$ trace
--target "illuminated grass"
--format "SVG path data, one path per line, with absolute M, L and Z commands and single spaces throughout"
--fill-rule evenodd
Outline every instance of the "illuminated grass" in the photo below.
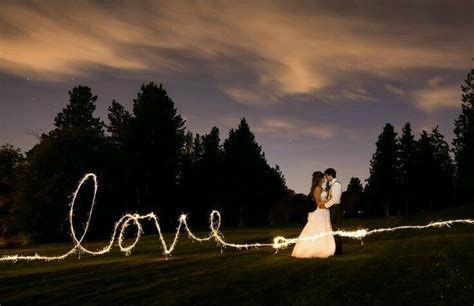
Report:
M 75 303 L 95 303 L 102 302 L 115 303 L 200 304 L 345 304 L 349 303 L 364 304 L 408 303 L 413 304 L 471 304 L 474 300 L 474 231 L 472 227 L 459 225 L 449 229 L 431 229 L 416 232 L 410 231 L 383 234 L 367 237 L 362 245 L 357 240 L 345 240 L 345 255 L 324 260 L 298 260 L 290 257 L 291 247 L 274 255 L 272 249 L 241 251 L 225 249 L 223 254 L 214 242 L 193 243 L 185 238 L 180 241 L 175 253 L 166 260 L 154 235 L 144 236 L 130 256 L 125 256 L 116 249 L 109 254 L 96 257 L 84 256 L 79 260 L 75 255 L 59 263 L 30 262 L 4 263 L 0 265 L 0 303 L 38 302 Z M 438 214 L 406 218 L 345 220 L 345 228 L 393 226 L 404 224 L 422 224 L 429 220 L 439 220 L 453 217 L 472 218 L 474 207 L 465 207 L 461 209 L 451 209 Z M 226 239 L 234 242 L 265 241 L 277 235 L 293 237 L 299 233 L 301 226 L 241 229 L 223 229 Z M 58 254 L 70 248 L 72 243 L 34 246 L 17 250 L 2 250 L 2 254 L 37 251 L 47 254 Z M 91 243 L 93 249 L 105 243 Z

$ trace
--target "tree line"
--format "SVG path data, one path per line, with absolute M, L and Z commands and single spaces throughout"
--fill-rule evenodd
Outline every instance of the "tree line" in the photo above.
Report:
M 100 238 L 105 233 L 109 235 L 114 222 L 125 213 L 147 213 L 153 210 L 159 217 L 161 225 L 165 230 L 175 228 L 180 213 L 188 213 L 190 224 L 198 226 L 208 226 L 210 210 L 217 209 L 222 212 L 224 225 L 259 225 L 269 223 L 269 209 L 289 194 L 284 177 L 278 166 L 271 167 L 246 120 L 242 118 L 238 127 L 229 131 L 226 139 L 222 143 L 219 129 L 215 127 L 206 135 L 193 134 L 185 129 L 185 121 L 178 112 L 173 101 L 161 84 L 149 83 L 142 85 L 132 103 L 131 113 L 115 99 L 108 108 L 107 123 L 94 115 L 97 98 L 89 87 L 78 86 L 69 91 L 69 101 L 64 109 L 55 116 L 53 129 L 39 137 L 39 142 L 25 154 L 10 145 L 3 145 L 0 150 L 0 209 L 2 237 L 17 237 L 25 234 L 34 241 L 52 241 L 66 238 L 69 233 L 67 220 L 68 202 L 79 180 L 85 173 L 92 172 L 98 175 L 100 187 L 90 235 Z M 86 184 L 79 195 L 76 216 L 78 226 L 84 222 L 89 208 L 93 189 L 91 184 Z
M 0 146 L 0 238 L 15 243 L 15 240 L 54 241 L 67 238 L 69 231 L 67 220 L 68 204 L 71 194 L 84 174 L 90 172 L 97 173 L 100 186 L 90 232 L 91 237 L 103 238 L 109 235 L 114 222 L 126 212 L 141 213 L 156 212 L 164 229 L 174 229 L 179 215 L 183 213 L 189 214 L 189 222 L 194 226 L 207 226 L 210 211 L 216 209 L 222 212 L 223 224 L 238 226 L 267 224 L 291 221 L 305 221 L 307 212 L 315 208 L 311 195 L 297 193 L 287 188 L 285 179 L 278 165 L 270 166 L 246 119 L 242 118 L 238 126 L 230 130 L 223 141 L 217 127 L 202 135 L 186 130 L 185 123 L 162 84 L 149 83 L 142 85 L 132 103 L 131 112 L 114 99 L 108 108 L 107 123 L 94 115 L 97 97 L 88 86 L 78 86 L 69 91 L 69 100 L 65 108 L 54 117 L 54 129 L 39 136 L 39 142 L 25 153 L 9 144 Z M 462 86 L 462 112 L 455 121 L 454 138 L 451 148 L 437 127 L 430 131 L 423 130 L 417 137 L 413 134 L 410 123 L 405 124 L 399 136 L 392 124 L 386 124 L 376 143 L 376 150 L 370 162 L 370 174 L 364 186 L 359 178 L 352 177 L 342 199 L 346 216 L 387 216 L 416 213 L 474 201 L 474 70 L 471 70 Z M 93 190 L 89 182 L 79 195 L 75 219 L 78 225 L 85 223 Z
M 423 130 L 417 137 L 413 134 L 410 123 L 405 124 L 399 136 L 394 127 L 390 122 L 385 125 L 376 143 L 376 150 L 370 162 L 370 175 L 364 188 L 359 179 L 353 177 L 343 199 L 347 213 L 351 215 L 356 215 L 361 212 L 366 215 L 383 216 L 403 215 L 469 203 L 474 202 L 474 69 L 472 69 L 461 86 L 462 96 L 461 113 L 455 121 L 454 128 L 454 137 L 451 148 L 437 126 L 430 131 Z

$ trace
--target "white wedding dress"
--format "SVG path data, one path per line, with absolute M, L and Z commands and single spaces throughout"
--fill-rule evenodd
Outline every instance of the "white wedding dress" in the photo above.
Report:
M 333 235 L 326 235 L 316 239 L 300 240 L 296 242 L 291 256 L 299 258 L 326 258 L 334 255 L 335 249 L 335 241 Z M 317 208 L 315 211 L 308 213 L 308 218 L 305 226 L 299 236 L 301 238 L 309 237 L 325 233 L 332 232 L 329 209 L 323 209 Z M 324 201 L 327 197 L 327 192 L 323 191 L 320 196 Z

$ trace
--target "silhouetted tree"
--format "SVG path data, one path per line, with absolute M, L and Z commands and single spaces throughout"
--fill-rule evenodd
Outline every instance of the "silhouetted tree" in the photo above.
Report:
M 130 113 L 119 103 L 113 100 L 111 104 L 108 108 L 108 115 L 107 115 L 109 122 L 107 126 L 107 130 L 113 143 L 114 143 L 121 147 L 125 145 L 128 140 L 130 132 L 130 125 L 132 117 Z
M 54 123 L 55 128 L 51 133 L 71 132 L 75 131 L 76 132 L 81 129 L 90 134 L 96 136 L 103 136 L 104 124 L 99 117 L 94 117 L 93 114 L 96 108 L 96 104 L 97 96 L 93 95 L 90 88 L 85 86 L 76 86 L 69 93 L 69 102 L 63 110 L 55 116 Z
M 95 105 L 97 97 L 92 94 L 90 88 L 83 86 L 78 86 L 69 91 L 69 102 L 63 110 L 57 114 L 54 120 L 54 129 L 47 134 L 42 135 L 39 143 L 32 148 L 27 154 L 27 163 L 20 179 L 16 197 L 17 207 L 16 211 L 18 220 L 23 220 L 19 226 L 22 230 L 31 233 L 34 239 L 41 240 L 54 240 L 68 235 L 67 216 L 69 196 L 76 186 L 80 178 L 87 172 L 101 173 L 104 136 L 104 124 L 98 117 L 94 117 Z M 85 209 L 89 208 L 91 187 L 88 183 L 78 200 L 78 207 Z M 76 216 L 77 224 L 81 224 L 83 215 L 79 209 Z
M 264 189 L 265 187 L 265 201 L 267 204 L 265 210 L 266 220 L 261 220 L 262 223 L 270 221 L 269 216 L 269 212 L 273 206 L 275 206 L 282 199 L 286 198 L 291 191 L 287 189 L 286 180 L 278 164 L 273 167 L 269 167 L 267 164 L 267 168 L 265 172 Z
M 342 193 L 341 203 L 343 206 L 345 216 L 352 216 L 359 215 L 358 211 L 363 211 L 362 200 L 363 186 L 359 178 L 355 177 L 352 177 L 349 183 L 346 191 Z
M 433 207 L 432 206 L 433 201 L 437 196 L 434 189 L 432 173 L 436 163 L 434 159 L 434 152 L 428 132 L 423 130 L 417 143 L 416 160 L 415 159 L 417 179 L 418 183 L 415 191 L 416 209 L 418 211 L 423 210 L 425 211 Z
M 178 174 L 182 157 L 185 134 L 184 127 L 185 122 L 178 113 L 171 98 L 161 84 L 158 86 L 152 82 L 143 85 L 133 102 L 133 117 L 131 121 L 131 132 L 130 143 L 133 148 L 134 155 L 132 161 L 134 168 L 133 180 L 136 190 L 137 211 L 141 212 L 156 211 L 165 226 L 169 226 L 179 217 L 176 210 L 178 179 Z
M 415 197 L 418 209 L 425 210 L 430 210 L 434 208 L 444 208 L 453 204 L 452 198 L 454 185 L 454 166 L 451 158 L 449 154 L 449 147 L 436 126 L 429 135 L 426 131 L 422 131 L 417 147 L 417 151 L 415 163 L 416 165 L 416 180 Z
M 474 201 L 474 69 L 471 69 L 464 82 L 461 86 L 462 92 L 462 112 L 456 120 L 454 132 L 455 136 L 453 141 L 456 166 L 456 183 L 458 198 L 458 200 L 471 202 Z
M 180 184 L 180 196 L 182 199 L 182 211 L 190 212 L 191 216 L 190 222 L 194 225 L 207 225 L 210 211 L 219 207 L 220 196 L 221 172 L 220 170 L 222 153 L 218 128 L 213 127 L 210 133 L 203 136 L 196 135 L 194 139 L 190 133 L 187 137 L 190 146 L 190 150 L 186 150 L 185 156 L 186 164 L 186 168 L 183 168 L 183 178 Z
M 18 166 L 25 159 L 19 148 L 16 148 L 9 144 L 4 145 L 0 146 L 0 193 L 4 195 L 6 193 L 10 193 L 14 186 L 15 179 L 16 173 L 16 169 Z
M 370 164 L 370 175 L 368 181 L 367 191 L 369 196 L 370 206 L 369 208 L 372 214 L 389 216 L 391 213 L 396 200 L 396 191 L 398 183 L 398 167 L 399 163 L 398 158 L 398 147 L 397 134 L 391 124 L 387 123 L 385 126 L 376 143 L 376 151 L 372 157 Z
M 355 177 L 352 177 L 348 185 L 347 190 L 348 192 L 352 192 L 359 193 L 363 191 L 363 186 L 359 178 Z
M 19 148 L 16 148 L 9 144 L 0 146 L 0 245 L 4 244 L 10 236 L 17 233 L 13 231 L 15 228 L 16 219 L 12 218 L 13 200 L 13 195 L 16 189 L 18 178 L 19 168 L 24 161 L 24 157 Z
M 202 190 L 202 183 L 200 179 L 203 149 L 201 142 L 202 137 L 198 134 L 194 135 L 192 132 L 188 131 L 185 136 L 185 140 L 183 150 L 183 154 L 181 166 L 179 173 L 179 206 L 182 211 L 190 215 L 190 224 L 197 225 L 207 224 L 207 221 L 201 218 L 199 210 L 201 206 L 200 201 L 200 197 Z
M 441 178 L 443 189 L 448 190 L 452 190 L 454 187 L 454 181 L 455 167 L 452 159 L 450 155 L 450 150 L 449 146 L 444 137 L 439 130 L 437 125 L 432 131 L 430 135 L 431 142 L 434 150 L 434 155 L 438 170 Z
M 194 138 L 193 134 L 191 131 L 187 131 L 186 135 L 185 133 L 184 146 L 184 153 L 186 156 L 190 156 L 193 154 L 194 146 L 194 142 L 193 144 Z
M 416 141 L 412 132 L 410 123 L 406 123 L 402 130 L 402 134 L 399 140 L 400 146 L 400 199 L 400 209 L 403 213 L 408 214 L 410 210 L 410 206 L 415 204 L 413 203 L 414 197 L 414 191 L 416 187 L 417 176 L 415 172 L 415 167 Z
M 196 196 L 197 189 L 194 183 L 196 176 L 196 161 L 194 158 L 194 136 L 192 132 L 188 131 L 185 135 L 183 150 L 182 161 L 180 167 L 178 178 L 178 187 L 179 207 L 185 212 L 190 213 L 193 202 L 193 196 Z M 194 221 L 194 218 L 190 219 Z
M 313 200 L 307 195 L 300 193 L 296 193 L 292 190 L 288 190 L 287 194 L 276 203 L 272 207 L 270 211 L 270 224 L 280 224 L 290 222 L 297 222 L 303 224 L 307 220 L 308 212 L 315 210 L 316 206 Z
M 197 197 L 201 197 L 200 201 L 196 202 L 201 204 L 199 209 L 201 212 L 200 219 L 207 221 L 207 217 L 212 209 L 218 209 L 220 198 L 219 194 L 221 182 L 220 176 L 221 176 L 220 168 L 222 164 L 221 160 L 222 158 L 222 148 L 220 141 L 219 129 L 217 127 L 213 127 L 209 133 L 202 138 L 202 144 L 203 150 L 199 165 L 199 173 L 198 178 L 202 187 L 200 190 L 201 192 Z
M 101 204 L 97 208 L 101 213 L 101 221 L 111 228 L 114 220 L 116 220 L 125 213 L 132 211 L 135 206 L 134 187 L 129 181 L 132 176 L 134 171 L 133 164 L 129 161 L 133 160 L 134 149 L 130 144 L 132 115 L 119 103 L 114 100 L 108 108 L 108 123 L 106 126 L 108 134 L 105 143 L 103 164 L 104 170 L 103 178 L 101 181 L 101 192 L 98 200 Z M 106 210 L 103 203 L 113 203 Z M 108 228 L 105 232 L 109 232 Z
M 243 118 L 236 130 L 231 129 L 228 138 L 224 141 L 223 162 L 224 175 L 223 178 L 225 183 L 223 190 L 225 206 L 223 209 L 225 222 L 232 224 L 262 224 L 268 222 L 269 213 L 271 205 L 277 203 L 276 199 L 282 199 L 287 193 L 287 191 L 283 176 L 277 167 L 273 168 L 269 167 L 261 147 L 256 141 L 254 135 L 251 131 L 247 121 Z
M 199 134 L 196 134 L 194 138 L 193 145 L 193 159 L 197 161 L 197 160 L 201 159 L 203 153 L 202 138 Z
M 242 119 L 237 129 L 230 130 L 228 137 L 221 146 L 219 131 L 215 126 L 207 135 L 185 133 L 184 122 L 162 85 L 143 84 L 133 102 L 132 113 L 126 110 L 124 106 L 114 100 L 108 108 L 107 125 L 94 115 L 97 97 L 85 86 L 74 87 L 69 93 L 69 100 L 64 109 L 55 116 L 53 130 L 40 136 L 40 142 L 26 153 L 26 158 L 17 150 L 8 146 L 0 147 L 0 219 L 6 221 L 5 216 L 15 222 L 2 222 L 2 233 L 28 233 L 36 241 L 52 241 L 65 238 L 70 234 L 67 220 L 68 204 L 80 178 L 86 173 L 93 172 L 99 176 L 100 187 L 88 238 L 106 238 L 99 233 L 108 234 L 117 218 L 125 212 L 145 213 L 152 211 L 157 213 L 164 228 L 173 228 L 179 213 L 192 213 L 192 223 L 202 225 L 207 224 L 209 211 L 219 208 L 223 213 L 223 221 L 228 224 L 253 225 L 274 222 L 273 208 L 282 205 L 299 206 L 289 212 L 285 220 L 301 220 L 305 218 L 308 208 L 299 204 L 308 203 L 307 198 L 287 190 L 285 179 L 279 166 L 269 167 L 261 147 L 257 142 L 246 120 Z M 78 197 L 74 220 L 77 230 L 86 221 L 94 186 L 90 182 L 84 185 Z

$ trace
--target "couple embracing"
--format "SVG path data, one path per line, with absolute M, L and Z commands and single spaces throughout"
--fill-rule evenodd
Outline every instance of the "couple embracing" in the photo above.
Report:
M 338 235 L 324 235 L 317 237 L 319 235 L 338 230 L 341 225 L 342 215 L 342 206 L 340 205 L 342 192 L 342 186 L 336 179 L 336 171 L 331 168 L 327 168 L 324 173 L 317 171 L 313 173 L 311 191 L 311 195 L 317 206 L 316 210 L 309 213 L 307 223 L 300 234 L 299 238 L 308 238 L 297 241 L 292 253 L 292 257 L 303 258 L 326 258 L 335 255 L 343 255 L 342 237 Z M 307 239 L 316 236 L 316 239 Z

